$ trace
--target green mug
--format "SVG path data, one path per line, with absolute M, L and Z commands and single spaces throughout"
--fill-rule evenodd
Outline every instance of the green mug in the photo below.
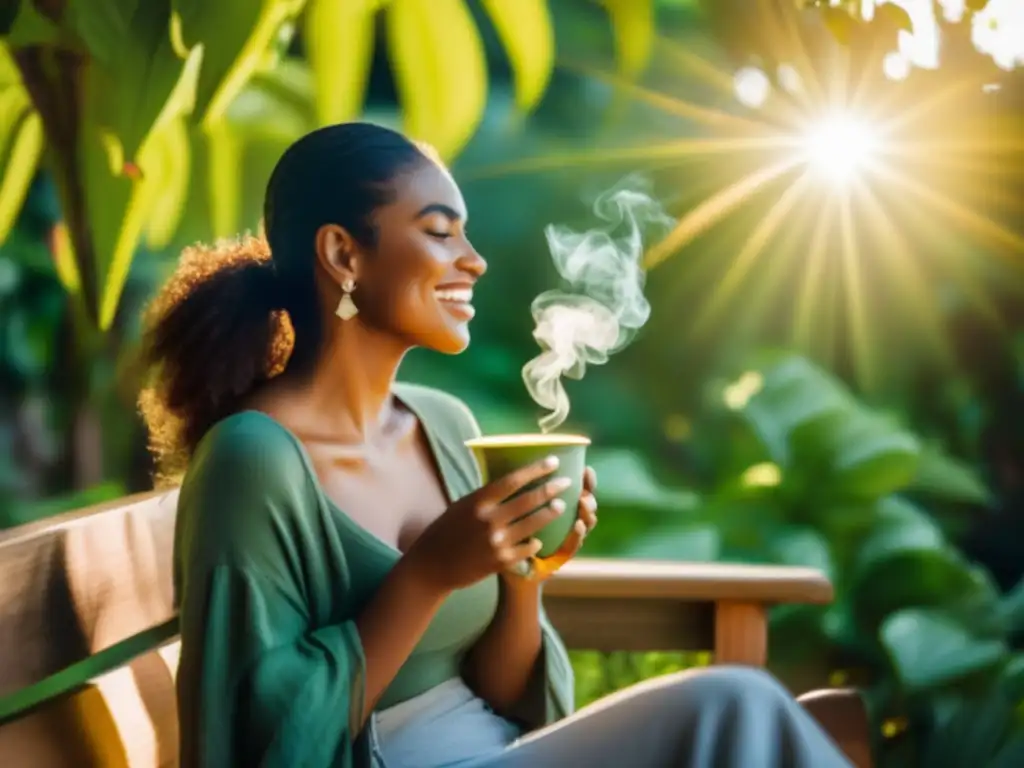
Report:
M 479 437 L 466 441 L 465 446 L 471 450 L 479 464 L 484 483 L 496 480 L 518 469 L 550 456 L 559 458 L 559 467 L 550 475 L 524 487 L 519 494 L 540 485 L 554 477 L 568 477 L 573 484 L 559 496 L 566 505 L 564 513 L 534 535 L 543 543 L 537 557 L 542 559 L 554 555 L 566 540 L 576 522 L 586 467 L 586 451 L 591 442 L 589 438 L 577 435 L 553 434 L 521 434 Z

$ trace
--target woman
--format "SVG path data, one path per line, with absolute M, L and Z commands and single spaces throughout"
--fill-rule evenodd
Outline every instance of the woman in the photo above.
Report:
M 148 351 L 156 378 L 141 400 L 161 467 L 172 475 L 185 469 L 176 534 L 174 578 L 183 634 L 178 682 L 182 765 L 408 768 L 558 766 L 839 766 L 848 764 L 812 720 L 770 678 L 754 670 L 718 669 L 652 681 L 572 715 L 572 678 L 567 656 L 540 607 L 541 574 L 523 575 L 538 528 L 566 511 L 555 497 L 563 487 L 555 463 L 542 462 L 480 488 L 476 465 L 463 443 L 480 432 L 470 412 L 450 395 L 394 382 L 399 362 L 413 346 L 459 354 L 469 343 L 472 289 L 486 265 L 466 237 L 467 206 L 449 173 L 430 155 L 398 133 L 365 123 L 319 129 L 287 150 L 269 182 L 265 206 L 266 244 L 256 239 L 191 251 L 155 303 L 148 321 Z M 568 560 L 595 522 L 594 477 L 589 471 L 575 529 L 561 554 Z M 514 492 L 544 477 L 540 487 L 509 501 Z

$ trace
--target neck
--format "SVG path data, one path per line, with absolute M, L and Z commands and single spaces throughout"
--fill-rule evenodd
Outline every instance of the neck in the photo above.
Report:
M 371 330 L 356 318 L 343 322 L 335 321 L 329 324 L 323 348 L 313 374 L 302 388 L 311 410 L 333 434 L 350 436 L 354 440 L 370 439 L 388 420 L 392 410 L 391 390 L 400 364 L 409 347 L 396 341 L 393 336 L 387 336 Z

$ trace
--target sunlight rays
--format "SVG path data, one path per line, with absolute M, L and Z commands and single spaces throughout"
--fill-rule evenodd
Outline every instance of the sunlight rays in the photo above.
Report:
M 807 253 L 806 266 L 796 299 L 793 313 L 792 330 L 794 338 L 801 347 L 812 348 L 814 340 L 816 302 L 815 295 L 821 290 L 822 278 L 827 261 L 829 240 L 835 217 L 837 200 L 836 196 L 825 196 L 821 200 L 815 226 Z
M 567 66 L 566 68 L 586 75 L 611 86 L 622 95 L 632 97 L 634 101 L 658 108 L 668 114 L 687 119 L 708 127 L 742 129 L 755 134 L 763 134 L 765 127 L 762 122 L 716 108 L 699 105 L 668 94 L 663 94 L 627 80 L 618 75 L 595 69 L 581 66 Z
M 649 249 L 644 258 L 644 267 L 649 270 L 656 267 L 676 251 L 684 247 L 696 237 L 708 229 L 767 185 L 795 167 L 799 161 L 790 156 L 767 167 L 756 170 L 702 202 L 686 214 L 675 227 L 660 243 Z
M 1024 253 L 1024 238 L 1003 226 L 959 203 L 953 199 L 935 191 L 911 178 L 892 169 L 881 167 L 876 170 L 887 182 L 908 192 L 936 212 L 948 217 L 955 223 L 999 247 L 1008 248 L 1018 257 L 1017 266 L 1024 266 L 1024 261 L 1020 258 Z
M 858 182 L 853 189 L 857 205 L 864 215 L 870 231 L 882 241 L 884 256 L 879 262 L 880 266 L 886 269 L 886 280 L 890 279 L 900 286 L 912 311 L 908 314 L 921 330 L 920 336 L 945 363 L 952 363 L 952 351 L 946 339 L 933 297 L 925 290 L 927 283 L 914 258 L 914 252 L 900 231 L 894 219 L 880 202 L 878 197 L 864 182 Z
M 991 303 L 977 257 L 991 260 L 991 252 L 1018 271 L 1024 264 L 1024 238 L 996 218 L 1024 208 L 1010 187 L 1024 180 L 1006 161 L 1006 153 L 1024 153 L 1024 131 L 1001 127 L 987 108 L 979 77 L 950 77 L 938 88 L 886 84 L 881 71 L 851 67 L 849 51 L 837 46 L 814 55 L 800 45 L 794 18 L 783 15 L 764 24 L 758 50 L 785 51 L 786 78 L 774 53 L 764 59 L 778 70 L 764 80 L 769 96 L 748 109 L 730 109 L 680 98 L 614 75 L 574 66 L 631 101 L 682 119 L 705 135 L 650 145 L 560 153 L 479 169 L 473 178 L 548 171 L 577 166 L 649 162 L 660 164 L 660 174 L 677 179 L 685 205 L 673 229 L 646 251 L 643 268 L 654 273 L 689 248 L 688 268 L 666 273 L 679 283 L 665 286 L 665 295 L 684 297 L 686 338 L 706 342 L 715 335 L 772 323 L 803 349 L 846 355 L 865 387 L 878 380 L 894 338 L 913 338 L 948 365 L 953 353 L 944 333 L 937 288 L 951 285 L 976 309 L 991 316 Z M 701 85 L 697 93 L 738 98 L 739 79 L 690 48 L 659 38 L 656 48 L 665 65 L 678 67 L 681 76 Z M 909 321 L 899 335 L 888 332 L 885 323 Z M 980 252 L 952 244 L 957 237 L 968 237 Z M 689 167 L 699 168 L 699 183 L 685 176 Z
M 841 263 L 848 324 L 854 364 L 863 382 L 869 385 L 875 382 L 876 374 L 871 353 L 872 347 L 871 331 L 868 325 L 867 311 L 863 287 L 863 278 L 859 262 L 858 236 L 856 231 L 850 190 L 844 190 L 839 202 L 840 257 Z
M 796 205 L 804 200 L 810 176 L 805 173 L 793 184 L 785 190 L 781 196 L 771 207 L 752 233 L 733 261 L 727 268 L 723 277 L 709 297 L 706 304 L 693 319 L 693 335 L 700 335 L 727 308 L 727 303 L 750 272 L 768 244 L 772 241 Z
M 482 167 L 461 177 L 473 181 L 504 176 L 607 164 L 615 165 L 630 161 L 682 160 L 695 157 L 708 157 L 746 152 L 764 152 L 791 147 L 794 143 L 792 138 L 784 136 L 757 136 L 753 137 L 709 138 L 684 139 L 641 147 L 605 148 L 535 157 Z

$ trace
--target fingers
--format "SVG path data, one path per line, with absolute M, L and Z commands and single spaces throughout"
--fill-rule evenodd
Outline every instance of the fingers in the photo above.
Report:
M 596 498 L 590 493 L 584 493 L 580 499 L 578 518 L 584 523 L 585 527 L 584 533 L 588 532 L 596 526 L 598 520 L 597 515 L 597 510 L 598 506 Z
M 511 566 L 515 563 L 535 557 L 543 545 L 541 541 L 537 539 L 528 539 L 530 540 L 504 546 L 498 550 L 498 559 L 507 567 Z M 508 541 L 515 541 L 513 538 Z
M 585 470 L 583 484 L 584 491 L 592 493 L 596 490 L 597 482 L 596 474 L 593 468 L 588 466 Z
M 558 457 L 551 456 L 526 466 L 492 482 L 480 490 L 478 500 L 486 504 L 499 504 L 526 486 L 552 473 L 558 466 Z
M 511 523 L 507 528 L 499 529 L 497 534 L 501 539 L 511 542 L 518 542 L 526 540 L 564 513 L 566 507 L 564 502 L 560 499 L 554 499 L 550 504 Z
M 570 478 L 559 477 L 551 480 L 537 487 L 523 493 L 494 508 L 491 513 L 493 522 L 497 525 L 506 525 L 548 504 L 572 485 Z

